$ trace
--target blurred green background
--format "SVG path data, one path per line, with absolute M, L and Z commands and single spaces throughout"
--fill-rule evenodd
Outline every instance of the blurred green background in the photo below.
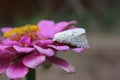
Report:
M 56 22 L 61 21 L 69 21 L 74 20 L 78 21 L 78 26 L 80 27 L 84 27 L 87 31 L 87 35 L 89 43 L 91 47 L 90 51 L 86 51 L 81 54 L 76 54 L 72 51 L 68 52 L 67 54 L 63 53 L 59 53 L 59 56 L 69 61 L 76 69 L 76 73 L 71 75 L 66 74 L 66 73 L 57 67 L 53 65 L 50 70 L 44 70 L 40 67 L 38 68 L 37 73 L 37 80 L 120 80 L 120 36 L 119 38 L 120 32 L 120 0 L 1 0 L 0 5 L 0 27 L 19 26 L 27 24 L 37 24 L 37 22 L 43 19 L 46 19 L 55 20 Z M 8 80 L 5 75 L 1 75 L 0 80 Z

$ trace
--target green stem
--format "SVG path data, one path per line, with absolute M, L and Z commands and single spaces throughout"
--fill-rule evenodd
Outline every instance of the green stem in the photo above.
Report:
M 27 74 L 26 79 L 27 80 L 36 80 L 36 74 L 35 69 L 31 69 L 29 73 Z

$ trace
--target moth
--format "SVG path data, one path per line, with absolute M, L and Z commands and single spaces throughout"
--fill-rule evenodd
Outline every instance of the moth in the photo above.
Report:
M 61 43 L 69 44 L 73 46 L 84 48 L 87 48 L 88 46 L 88 40 L 86 38 L 85 32 L 86 34 L 86 32 L 84 28 L 74 28 L 76 29 L 72 29 L 61 32 L 55 34 L 53 40 L 54 41 Z

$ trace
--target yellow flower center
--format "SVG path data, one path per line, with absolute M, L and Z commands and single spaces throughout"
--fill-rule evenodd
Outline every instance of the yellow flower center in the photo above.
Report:
M 20 26 L 22 27 L 15 28 L 4 33 L 3 36 L 4 38 L 11 37 L 16 35 L 21 36 L 19 35 L 24 35 L 28 34 L 28 35 L 32 33 L 37 32 L 39 29 L 39 27 L 35 25 L 26 25 L 24 26 Z

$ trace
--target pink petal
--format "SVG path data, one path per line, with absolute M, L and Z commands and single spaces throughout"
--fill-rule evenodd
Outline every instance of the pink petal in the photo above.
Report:
M 76 24 L 76 21 L 67 22 L 65 21 L 61 21 L 63 22 L 58 22 L 55 26 L 52 31 L 51 30 L 49 34 L 51 39 L 52 38 L 53 38 L 55 34 L 64 30 L 70 26 L 68 25 L 75 24 Z
M 6 73 L 8 77 L 8 78 L 13 79 L 21 78 L 25 77 L 28 72 L 29 72 L 29 69 L 23 64 L 23 60 L 21 60 L 12 64 L 7 68 Z
M 53 41 L 54 40 L 37 40 L 35 41 L 34 41 L 30 44 L 33 45 L 37 45 L 42 46 L 51 45 Z
M 9 51 L 2 49 L 0 49 L 0 57 L 5 56 L 9 54 Z
M 3 32 L 6 32 L 14 28 L 8 27 L 3 27 L 5 28 L 1 28 L 2 33 Z
M 80 53 L 84 51 L 84 48 L 75 48 L 72 50 L 78 53 Z
M 53 40 L 40 40 L 40 43 L 43 45 L 48 45 L 52 44 Z
M 56 57 L 49 57 L 48 60 L 49 60 L 55 64 L 59 67 L 68 72 L 69 73 L 74 73 L 75 71 L 74 67 L 66 61 L 60 58 Z
M 14 56 L 16 56 L 16 55 L 15 51 L 10 51 L 6 49 L 2 49 L 4 50 L 0 50 L 0 58 L 5 58 L 6 57 L 10 58 Z
M 33 46 L 41 53 L 39 54 L 43 54 L 47 56 L 53 56 L 54 55 L 54 51 L 51 49 L 43 49 L 43 48 L 36 45 Z
M 31 54 L 25 57 L 23 61 L 24 65 L 30 68 L 34 68 L 33 69 L 35 68 L 45 61 L 45 56 L 38 53 L 33 53 L 35 54 Z
M 13 47 L 17 52 L 22 53 L 28 53 L 34 50 L 34 48 L 22 47 L 21 47 L 14 45 Z
M 6 51 L 10 53 L 11 54 L 16 54 L 17 52 L 13 47 L 13 46 L 6 48 Z
M 0 43 L 0 48 L 1 50 L 4 49 L 8 48 L 10 46 L 2 45 Z
M 0 59 L 0 73 L 3 73 L 9 65 L 11 62 L 15 57 L 15 55 L 6 54 L 6 55 L 1 56 Z
M 48 45 L 48 46 L 53 48 L 59 51 L 68 51 L 70 49 L 69 46 L 58 46 L 52 45 Z
M 20 41 L 26 45 L 24 46 L 29 46 L 31 41 L 29 37 L 25 36 L 20 40 Z
M 9 79 L 12 80 L 23 80 L 20 78 L 18 79 Z
M 50 20 L 42 20 L 38 22 L 40 23 L 36 24 L 40 27 L 40 32 L 39 30 L 38 34 L 46 38 L 50 37 L 49 36 L 49 32 L 53 29 L 55 24 L 54 21 Z
M 87 49 L 90 49 L 90 47 L 91 46 L 87 45 Z
M 2 42 L 3 44 L 8 45 L 17 45 L 22 46 L 20 42 L 16 41 L 12 41 L 8 39 L 9 40 L 4 40 L 3 38 Z

